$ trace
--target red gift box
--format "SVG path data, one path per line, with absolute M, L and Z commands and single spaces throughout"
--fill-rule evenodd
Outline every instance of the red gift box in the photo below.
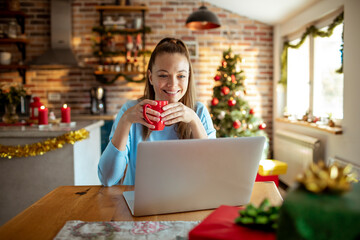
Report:
M 235 224 L 235 220 L 239 215 L 239 211 L 241 208 L 237 207 L 222 205 L 213 212 L 207 217 L 198 225 L 189 232 L 189 240 L 242 240 L 242 239 L 247 240 L 255 239 L 268 240 L 275 240 L 277 235 L 273 232 L 267 232 L 259 230 L 256 230 Z

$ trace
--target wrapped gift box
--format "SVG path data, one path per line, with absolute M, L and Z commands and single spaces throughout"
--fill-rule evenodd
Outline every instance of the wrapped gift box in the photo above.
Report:
M 318 240 L 360 239 L 360 184 L 353 184 L 353 189 L 340 195 L 325 193 L 316 194 L 307 191 L 299 186 L 292 189 L 288 192 L 280 210 L 279 226 L 277 236 L 279 240 L 297 239 Z
M 283 162 L 277 160 L 269 159 L 267 160 L 262 160 L 260 161 L 258 173 L 256 177 L 256 181 L 274 181 L 277 187 L 279 184 L 279 180 L 278 175 L 283 174 L 285 174 L 287 170 L 287 163 Z
M 252 229 L 235 224 L 235 220 L 239 215 L 239 211 L 241 208 L 237 207 L 222 205 L 213 212 L 198 225 L 193 229 L 189 233 L 189 240 L 220 240 L 224 239 L 229 240 L 249 240 L 253 239 L 266 240 L 275 240 L 276 238 L 275 233 Z

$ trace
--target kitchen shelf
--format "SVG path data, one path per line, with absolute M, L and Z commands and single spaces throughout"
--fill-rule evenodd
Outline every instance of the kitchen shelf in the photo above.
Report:
M 144 74 L 144 72 L 132 71 L 123 71 L 119 72 L 113 71 L 95 71 L 94 74 L 97 75 L 115 75 L 119 74 L 130 75 L 135 75 Z
M 0 38 L 0 43 L 4 44 L 8 43 L 10 44 L 15 43 L 19 43 L 28 44 L 30 41 L 28 39 L 20 38 Z
M 25 19 L 27 16 L 24 12 L 20 11 L 12 11 L 0 10 L 0 18 L 15 18 L 21 29 L 21 33 L 24 34 L 25 32 Z M 26 45 L 30 42 L 28 39 L 24 38 L 1 38 L 0 40 L 0 44 L 16 44 L 18 48 L 21 53 L 23 63 L 26 59 Z M 19 73 L 22 78 L 22 81 L 24 85 L 26 82 L 26 71 L 28 67 L 28 66 L 24 65 L 20 65 L 12 64 L 10 65 L 0 65 L 0 69 L 8 69 L 12 70 L 14 69 L 18 70 Z
M 145 25 L 145 12 L 149 10 L 147 6 L 143 5 L 132 6 L 116 5 L 102 5 L 95 7 L 98 12 L 100 16 L 99 21 L 99 26 L 93 27 L 93 31 L 99 34 L 100 38 L 100 42 L 94 45 L 98 47 L 98 50 L 94 51 L 94 56 L 98 57 L 100 66 L 109 61 L 105 58 L 118 57 L 122 57 L 126 58 L 127 51 L 124 46 L 124 49 L 116 49 L 116 51 L 110 51 L 105 48 L 106 43 L 104 38 L 111 38 L 115 35 L 132 35 L 141 34 L 142 43 L 142 50 L 138 51 L 138 57 L 143 59 L 143 71 L 122 71 L 118 72 L 114 71 L 94 71 L 94 74 L 97 80 L 101 82 L 110 84 L 114 82 L 117 76 L 123 76 L 127 81 L 140 82 L 138 81 L 133 81 L 133 77 L 137 75 L 144 74 L 145 70 L 145 57 L 144 53 L 145 45 L 145 34 L 151 32 L 151 29 Z M 142 24 L 141 28 L 128 28 L 118 29 L 112 26 L 104 26 L 104 13 L 120 13 L 125 15 L 129 13 L 137 13 L 137 12 L 141 14 Z M 113 77 L 111 80 L 106 78 L 111 78 L 111 74 Z M 133 50 L 131 50 L 131 55 L 133 54 Z M 125 62 L 129 59 L 125 59 L 124 58 Z
M 110 5 L 106 5 L 102 6 L 96 6 L 96 10 L 99 11 L 117 12 L 137 12 L 148 11 L 148 7 L 143 5 L 135 6 L 128 6 Z

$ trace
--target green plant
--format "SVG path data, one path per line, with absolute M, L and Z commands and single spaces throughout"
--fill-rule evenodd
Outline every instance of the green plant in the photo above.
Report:
M 23 87 L 22 85 L 14 84 L 9 84 L 11 85 L 2 84 L 0 90 L 0 102 L 6 104 L 11 104 L 18 105 L 21 101 L 21 97 L 27 96 L 26 95 L 26 91 Z

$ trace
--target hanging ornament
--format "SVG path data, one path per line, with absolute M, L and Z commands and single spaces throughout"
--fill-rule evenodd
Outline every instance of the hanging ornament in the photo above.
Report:
M 241 122 L 239 120 L 235 120 L 233 123 L 233 127 L 236 129 L 237 129 L 241 126 Z
M 264 130 L 266 128 L 266 124 L 265 123 L 261 123 L 259 126 L 260 131 L 261 130 Z
M 225 69 L 227 67 L 227 63 L 224 59 L 222 62 L 222 65 Z
M 229 76 L 228 78 L 227 76 L 227 80 L 230 81 L 233 79 Z
M 231 81 L 234 83 L 236 83 L 236 78 L 234 74 L 232 74 L 231 77 Z
M 223 86 L 225 87 L 222 87 L 221 92 L 225 95 L 229 94 L 230 90 L 227 86 Z
M 235 106 L 236 104 L 236 100 L 232 98 L 231 97 L 228 101 L 228 105 L 231 106 Z
M 227 55 L 226 54 L 225 59 L 229 59 L 229 55 Z
M 241 90 L 237 91 L 236 90 L 235 95 L 238 97 L 243 98 L 244 96 L 243 91 L 239 91 Z
M 254 115 L 255 111 L 254 113 L 254 109 L 250 109 L 249 114 Z
M 221 111 L 217 118 L 220 120 L 223 120 L 225 117 L 225 111 Z
M 253 125 L 251 124 L 249 124 L 248 127 L 251 131 L 253 129 Z
M 216 106 L 219 102 L 219 100 L 218 99 L 214 97 L 211 102 L 212 107 L 213 106 Z
M 215 81 L 219 81 L 221 77 L 218 75 L 217 74 L 214 78 Z
M 245 115 L 246 115 L 247 111 L 246 113 L 246 110 L 242 110 L 242 114 Z

